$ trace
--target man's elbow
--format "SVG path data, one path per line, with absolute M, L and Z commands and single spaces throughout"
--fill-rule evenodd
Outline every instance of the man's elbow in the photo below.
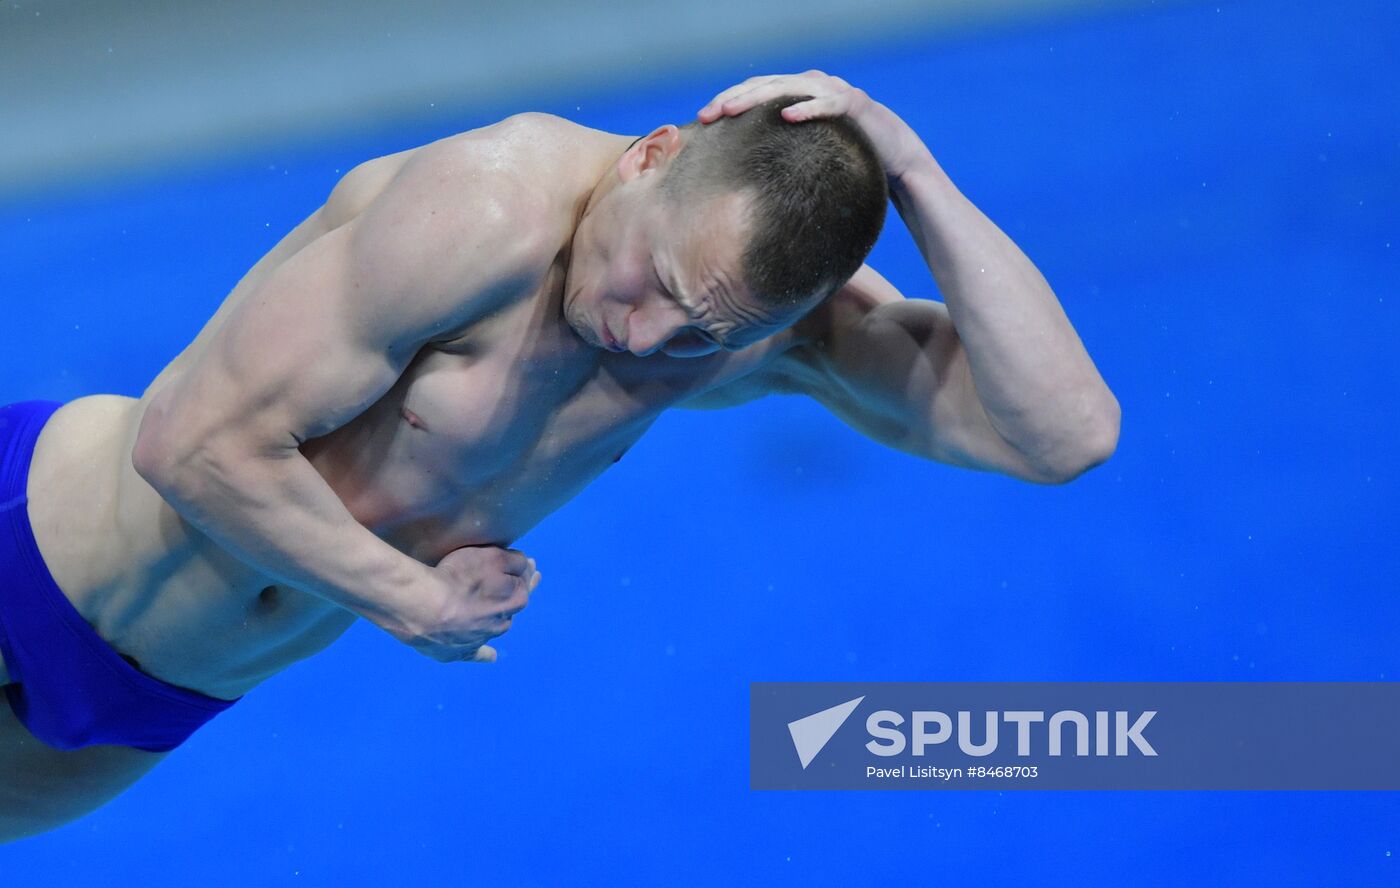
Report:
M 1042 483 L 1055 485 L 1068 483 L 1107 461 L 1115 453 L 1118 443 L 1121 420 L 1121 409 L 1116 399 L 1109 395 L 1107 404 L 1082 424 L 1071 442 L 1060 448 L 1053 458 L 1038 467 L 1039 478 L 1034 479 Z
M 149 410 L 138 431 L 131 455 L 131 464 L 136 473 L 172 505 L 198 501 L 214 479 L 224 473 L 215 449 L 209 442 L 181 432 L 150 414 Z
M 187 487 L 191 460 L 191 447 L 178 441 L 173 435 L 164 432 L 148 419 L 140 427 L 131 454 L 131 464 L 136 473 L 163 496 L 169 497 L 182 487 Z

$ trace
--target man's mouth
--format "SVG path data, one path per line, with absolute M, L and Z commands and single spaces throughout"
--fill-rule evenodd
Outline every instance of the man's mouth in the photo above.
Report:
M 604 347 L 613 352 L 621 352 L 626 350 L 613 335 L 605 323 L 599 326 L 602 333 L 603 343 Z

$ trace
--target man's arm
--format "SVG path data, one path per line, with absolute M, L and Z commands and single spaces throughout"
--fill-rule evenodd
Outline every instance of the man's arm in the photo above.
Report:
M 482 590 L 481 577 L 463 576 L 477 565 L 455 564 L 455 570 L 431 569 L 392 548 L 358 523 L 298 449 L 301 443 L 340 427 L 386 393 L 421 346 L 460 328 L 523 282 L 532 250 L 520 227 L 509 223 L 530 203 L 522 187 L 477 173 L 459 145 L 439 143 L 419 151 L 362 213 L 307 245 L 269 273 L 233 308 L 189 367 L 155 394 L 145 412 L 132 458 L 135 468 L 183 517 L 265 575 L 348 608 L 441 660 L 472 654 L 493 627 L 522 606 L 535 572 L 523 555 L 501 552 L 487 566 L 519 587 L 507 593 L 496 583 L 492 603 L 469 599 L 464 589 Z
M 894 447 L 955 464 L 1001 471 L 1043 484 L 1064 482 L 1107 459 L 1116 447 L 1120 410 L 1047 283 L 1022 251 L 954 187 L 921 140 L 892 112 L 842 81 L 815 71 L 803 75 L 754 79 L 721 94 L 701 112 L 701 121 L 736 113 L 782 94 L 806 94 L 815 97 L 783 110 L 789 121 L 847 114 L 867 133 L 884 163 L 896 207 L 918 245 L 947 303 L 907 299 L 867 267 L 806 321 L 811 336 L 774 368 L 779 383 L 815 396 L 857 428 Z

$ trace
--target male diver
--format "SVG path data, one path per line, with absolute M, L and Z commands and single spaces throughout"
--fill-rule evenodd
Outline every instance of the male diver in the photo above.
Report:
M 955 188 L 916 133 L 889 109 L 838 78 L 815 72 L 751 78 L 719 94 L 685 127 L 665 125 L 636 140 L 532 113 L 361 164 L 244 276 L 197 337 L 136 399 L 94 395 L 63 405 L 29 401 L 0 408 L 0 840 L 41 832 L 83 815 L 119 794 L 204 723 L 271 675 L 327 646 L 361 616 L 438 661 L 494 659 L 487 641 L 506 631 L 540 578 L 532 560 L 508 546 L 612 464 L 667 407 L 722 407 L 776 392 L 808 394 L 870 438 L 914 455 L 1044 483 L 1063 483 L 1108 458 L 1116 446 L 1120 410 L 1043 277 L 1021 251 Z M 862 262 L 878 236 L 890 197 L 918 245 L 946 302 L 906 298 Z

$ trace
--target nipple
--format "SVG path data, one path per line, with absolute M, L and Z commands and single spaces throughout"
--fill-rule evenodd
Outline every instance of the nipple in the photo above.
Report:
M 402 417 L 411 427 L 426 430 L 426 425 L 422 419 L 415 413 L 405 406 L 401 406 L 400 411 Z

